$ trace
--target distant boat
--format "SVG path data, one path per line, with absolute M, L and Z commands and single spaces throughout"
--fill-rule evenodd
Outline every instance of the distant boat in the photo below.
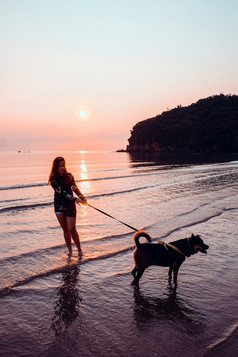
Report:
M 120 150 L 116 150 L 116 152 L 126 152 L 126 150 L 122 149 L 118 149 Z

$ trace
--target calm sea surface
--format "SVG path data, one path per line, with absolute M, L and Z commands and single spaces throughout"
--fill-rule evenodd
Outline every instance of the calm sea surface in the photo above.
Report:
M 160 356 L 238 356 L 238 308 L 237 304 L 238 286 L 238 246 L 237 239 L 238 203 L 238 156 L 213 156 L 161 154 L 136 154 L 105 152 L 67 152 L 63 153 L 43 152 L 1 152 L 0 187 L 0 356 Z M 133 230 L 90 207 L 77 206 L 77 226 L 84 254 L 82 260 L 78 260 L 75 246 L 73 256 L 68 258 L 61 229 L 58 225 L 53 210 L 53 189 L 46 184 L 53 159 L 62 154 L 66 160 L 68 171 L 72 172 L 81 190 L 93 206 L 138 229 L 146 229 L 156 243 L 160 239 L 166 242 L 187 237 L 192 233 L 199 234 L 210 247 L 207 255 L 199 253 L 187 259 L 181 267 L 178 277 L 178 287 L 176 291 L 167 284 L 167 268 L 151 267 L 143 274 L 138 291 L 131 286 L 133 262 Z

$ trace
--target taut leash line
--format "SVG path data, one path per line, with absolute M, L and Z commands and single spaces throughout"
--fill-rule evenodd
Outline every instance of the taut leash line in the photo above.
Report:
M 139 231 L 137 229 L 119 220 L 107 213 L 95 207 L 90 204 L 87 205 L 94 209 L 103 214 L 121 223 L 126 226 L 135 231 Z

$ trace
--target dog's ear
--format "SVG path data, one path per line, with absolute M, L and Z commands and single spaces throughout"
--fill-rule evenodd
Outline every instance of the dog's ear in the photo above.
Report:
M 195 238 L 194 234 L 192 232 L 191 239 Z

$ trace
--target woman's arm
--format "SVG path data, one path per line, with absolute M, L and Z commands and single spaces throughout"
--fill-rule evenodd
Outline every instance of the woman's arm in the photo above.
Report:
M 72 182 L 71 187 L 72 191 L 76 193 L 75 194 L 79 197 L 79 202 L 77 198 L 76 200 L 76 203 L 80 203 L 81 200 L 81 203 L 87 203 L 87 200 L 86 199 L 78 187 L 76 183 L 72 174 L 71 175 Z

